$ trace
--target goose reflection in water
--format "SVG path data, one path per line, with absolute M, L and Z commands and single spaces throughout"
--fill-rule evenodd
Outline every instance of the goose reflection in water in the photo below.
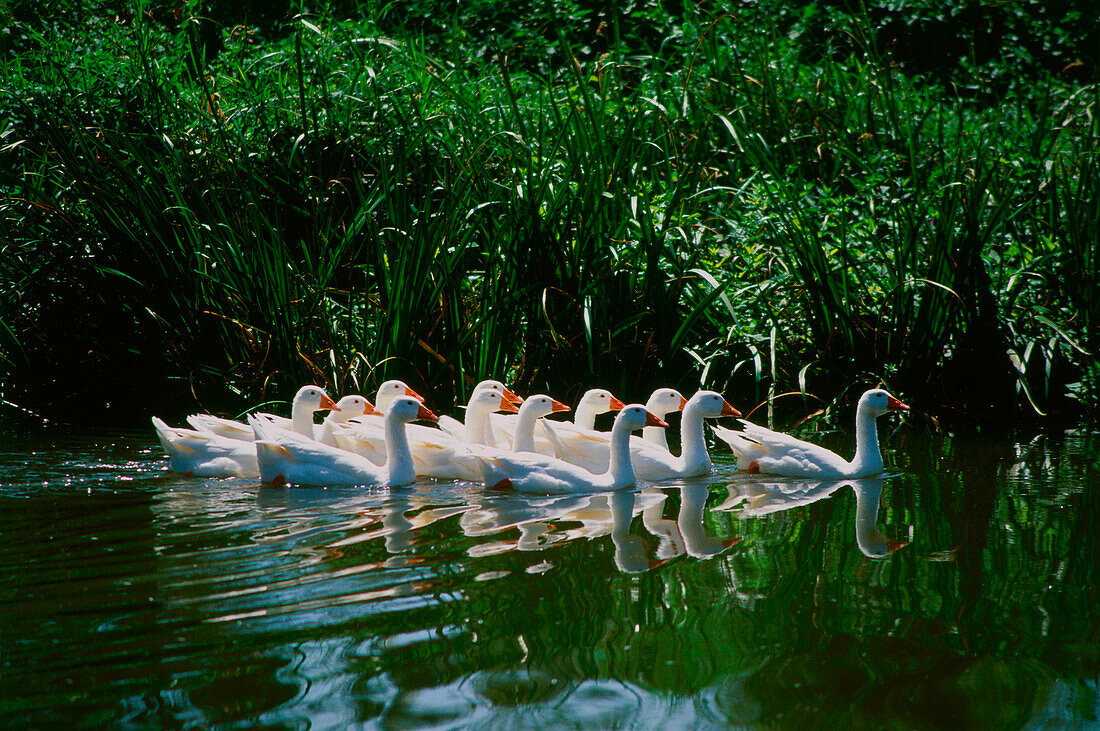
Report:
M 675 519 L 664 519 L 666 492 L 653 487 L 638 491 L 624 491 L 533 499 L 506 497 L 486 502 L 461 516 L 460 524 L 466 535 L 471 537 L 498 534 L 515 528 L 520 532 L 519 538 L 480 544 L 469 549 L 470 556 L 482 556 L 514 550 L 534 551 L 575 540 L 594 540 L 609 536 L 615 548 L 614 559 L 618 569 L 627 573 L 637 573 L 655 568 L 682 554 L 702 559 L 716 555 L 738 542 L 739 538 L 718 538 L 707 535 L 703 525 L 703 515 L 709 491 L 706 484 L 685 484 L 681 491 L 680 509 Z M 631 533 L 633 518 L 640 514 L 644 528 L 657 539 L 656 549 L 651 552 L 652 541 Z M 557 527 L 560 522 L 570 524 L 566 529 Z
M 314 548 L 336 556 L 352 545 L 380 541 L 392 560 L 415 560 L 419 531 L 438 521 L 452 522 L 465 537 L 478 540 L 464 550 L 473 559 L 513 552 L 539 552 L 575 541 L 612 540 L 616 567 L 625 574 L 651 570 L 681 556 L 703 559 L 723 553 L 741 539 L 709 536 L 703 524 L 709 492 L 709 482 L 685 481 L 681 487 L 650 487 L 637 491 L 626 490 L 602 493 L 537 497 L 472 488 L 460 495 L 431 486 L 365 493 L 338 490 L 293 491 L 277 486 L 260 490 L 259 504 L 276 510 L 285 509 L 291 516 L 310 506 L 341 504 L 348 510 L 345 522 L 318 521 L 312 511 L 298 517 L 302 524 L 293 533 L 336 533 L 338 537 Z M 665 518 L 668 496 L 680 492 L 679 510 L 673 518 Z M 641 515 L 642 530 L 632 533 L 634 518 Z
M 861 552 L 871 558 L 883 558 L 907 545 L 909 541 L 898 541 L 887 538 L 876 526 L 884 478 L 865 478 L 835 481 L 792 480 L 772 482 L 741 482 L 728 484 L 729 496 L 717 509 L 735 511 L 743 518 L 755 517 L 801 507 L 829 497 L 845 486 L 851 486 L 856 497 L 855 526 L 856 541 Z

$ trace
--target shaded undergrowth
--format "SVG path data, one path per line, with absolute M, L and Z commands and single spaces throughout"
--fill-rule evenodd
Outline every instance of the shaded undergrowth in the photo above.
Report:
M 385 377 L 403 377 L 442 404 L 461 397 L 472 381 L 490 375 L 569 398 L 598 383 L 636 401 L 657 385 L 715 387 L 746 407 L 790 391 L 843 401 L 879 380 L 936 416 L 1094 415 L 1099 399 L 1096 231 L 1100 216 L 1094 59 L 1054 31 L 1016 43 L 1006 30 L 998 48 L 929 72 L 908 56 L 893 15 L 806 4 L 798 14 L 750 4 L 719 15 L 695 6 L 609 18 L 581 3 L 511 21 L 473 3 L 446 22 L 425 3 L 404 8 L 417 34 L 400 35 L 396 5 L 247 18 L 240 24 L 195 4 L 147 7 L 133 16 L 110 9 L 17 22 L 6 40 L 0 115 L 0 366 L 5 400 L 74 420 L 113 412 L 120 419 L 196 406 L 234 411 L 316 380 L 337 392 L 368 391 Z M 1057 28 L 1059 18 L 1028 18 L 1009 7 L 1002 26 Z

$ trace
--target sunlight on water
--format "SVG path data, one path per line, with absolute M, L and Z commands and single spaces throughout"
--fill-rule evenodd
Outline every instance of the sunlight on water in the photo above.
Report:
M 713 477 L 610 494 L 539 497 L 496 492 L 471 484 L 429 482 L 398 490 L 276 488 L 245 480 L 193 480 L 170 474 L 150 435 L 6 435 L 0 450 L 0 716 L 7 725 L 294 724 L 307 720 L 318 727 L 436 725 L 718 727 L 733 725 L 1051 726 L 1094 723 L 1100 713 L 1095 608 L 1098 435 L 1078 432 L 1000 443 L 967 437 L 898 435 L 889 445 L 894 471 L 884 479 L 833 482 L 753 479 L 720 462 Z

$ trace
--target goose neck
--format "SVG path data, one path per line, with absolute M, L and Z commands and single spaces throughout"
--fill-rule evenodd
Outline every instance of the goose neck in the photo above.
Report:
M 384 422 L 384 430 L 387 458 L 386 463 L 390 484 L 405 484 L 415 480 L 415 472 L 404 421 L 400 420 L 396 412 L 391 411 L 386 414 Z
M 536 421 L 540 417 L 532 410 L 523 410 L 521 407 L 517 422 L 513 440 L 513 451 L 518 452 L 531 452 L 535 451 L 534 439 L 534 430 Z
M 314 434 L 313 410 L 306 404 L 299 401 L 295 401 L 292 407 L 292 430 L 297 433 L 312 438 Z
M 635 483 L 635 475 L 630 455 L 630 430 L 623 424 L 616 422 L 612 429 L 610 440 L 610 449 L 608 473 L 611 477 L 615 488 L 626 486 Z
M 465 416 L 466 442 L 473 444 L 484 443 L 485 434 L 489 417 L 489 413 L 475 408 L 468 408 Z
M 855 455 L 851 463 L 854 472 L 859 475 L 872 474 L 882 471 L 883 466 L 877 431 L 877 417 L 866 411 L 861 409 L 856 412 L 856 448 Z
M 706 446 L 703 425 L 703 415 L 690 404 L 684 411 L 681 421 L 681 455 L 685 465 L 705 467 L 709 469 L 710 459 Z
M 574 419 L 574 424 L 577 428 L 589 430 L 594 430 L 596 414 L 596 409 L 591 405 L 583 402 L 577 406 Z

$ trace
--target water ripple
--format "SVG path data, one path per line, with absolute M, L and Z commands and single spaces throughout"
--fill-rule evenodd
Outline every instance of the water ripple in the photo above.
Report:
M 971 452 L 933 474 L 902 472 L 879 484 L 827 485 L 763 482 L 720 467 L 716 476 L 608 494 L 544 497 L 506 494 L 463 483 L 428 482 L 397 490 L 271 488 L 249 480 L 202 480 L 169 475 L 150 434 L 69 440 L 0 452 L 0 715 L 5 725 L 280 726 L 724 727 L 731 725 L 913 725 L 912 684 L 933 700 L 968 698 L 970 716 L 1023 726 L 999 713 L 1007 698 L 1021 698 L 1044 719 L 1063 719 L 1090 705 L 1072 669 L 1094 662 L 1097 646 L 1090 640 L 1097 504 L 1086 486 L 1091 462 L 1060 459 L 1059 446 L 1027 445 L 1012 464 L 985 468 Z M 909 716 L 867 705 L 880 696 L 905 709 Z M 1095 454 L 1096 437 L 1066 443 Z M 933 677 L 945 665 L 956 675 L 940 682 L 913 680 Z

